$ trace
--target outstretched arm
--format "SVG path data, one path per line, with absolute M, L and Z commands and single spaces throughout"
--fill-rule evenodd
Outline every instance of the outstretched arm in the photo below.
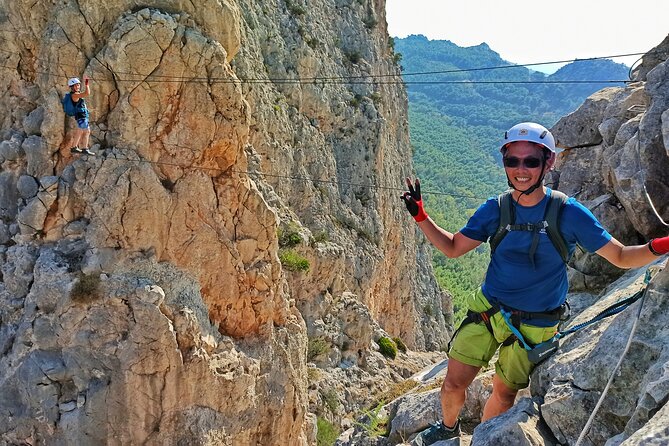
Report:
M 472 239 L 465 236 L 459 232 L 451 233 L 441 228 L 428 217 L 424 222 L 417 223 L 419 227 L 434 246 L 450 258 L 456 258 L 478 247 L 483 242 Z
M 659 255 L 663 255 L 669 253 L 669 237 L 655 239 L 648 243 L 643 245 L 626 246 L 613 238 L 605 245 L 595 252 L 604 258 L 614 265 L 621 268 L 634 268 L 641 267 L 648 264 L 657 259 Z
M 454 234 L 447 231 L 438 226 L 426 213 L 423 207 L 419 178 L 415 180 L 415 185 L 412 185 L 410 179 L 406 178 L 407 186 L 409 190 L 400 197 L 404 202 L 409 212 L 413 216 L 419 227 L 434 246 L 450 258 L 456 258 L 472 250 L 481 244 L 481 242 L 467 237 L 458 232 Z

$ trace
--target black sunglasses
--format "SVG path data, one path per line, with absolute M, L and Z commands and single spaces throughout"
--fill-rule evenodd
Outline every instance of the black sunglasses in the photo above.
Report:
M 503 157 L 503 163 L 505 167 L 515 168 L 521 165 L 521 162 L 525 167 L 530 169 L 540 167 L 543 161 L 539 158 L 533 157 L 521 158 L 510 156 L 508 157 Z

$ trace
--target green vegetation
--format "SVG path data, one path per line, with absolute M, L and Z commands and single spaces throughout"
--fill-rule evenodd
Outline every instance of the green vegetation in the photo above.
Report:
M 380 394 L 374 398 L 374 402 L 370 408 L 371 409 L 380 405 L 384 405 L 407 393 L 414 388 L 420 384 L 416 381 L 411 379 L 407 379 L 398 383 L 396 383 L 388 390 Z
M 382 337 L 376 342 L 379 346 L 380 352 L 385 358 L 395 359 L 397 355 L 397 347 L 391 339 L 387 337 Z
M 296 16 L 300 16 L 306 14 L 306 9 L 303 7 L 299 5 L 295 4 L 290 0 L 285 0 L 286 5 L 287 9 L 292 15 Z
M 295 251 L 291 249 L 280 249 L 279 252 L 279 258 L 285 270 L 296 272 L 297 271 L 308 271 L 310 266 L 308 260 L 300 255 Z
M 100 296 L 100 279 L 98 275 L 86 275 L 82 273 L 79 274 L 76 282 L 70 292 L 70 298 L 76 302 L 89 302 L 98 299 Z
M 281 228 L 277 230 L 278 241 L 280 247 L 293 247 L 299 245 L 303 241 L 301 236 L 299 232 L 300 228 L 299 224 L 293 221 L 290 221 Z
M 325 419 L 321 417 L 317 417 L 317 446 L 332 446 L 336 441 L 340 433 L 340 431 L 331 423 Z
M 360 60 L 361 56 L 360 52 L 356 51 L 351 51 L 353 52 L 346 52 L 345 55 L 348 60 L 353 64 L 357 64 Z
M 337 392 L 333 389 L 329 389 L 321 393 L 322 398 L 325 406 L 332 414 L 335 414 L 340 405 L 340 403 L 337 397 Z
M 307 370 L 307 379 L 309 384 L 315 383 L 317 382 L 321 379 L 322 375 L 322 374 L 321 370 L 316 367 L 308 367 Z
M 355 422 L 355 424 L 363 428 L 369 437 L 387 436 L 389 427 L 389 421 L 388 417 L 379 417 L 379 413 L 383 407 L 383 403 L 379 403 L 375 408 L 369 411 L 365 411 L 364 416 L 368 420 L 364 423 Z
M 489 197 L 495 196 L 506 189 L 506 179 L 500 162 L 499 143 L 504 131 L 520 121 L 536 121 L 550 127 L 562 116 L 571 112 L 589 95 L 609 84 L 531 84 L 487 83 L 443 84 L 407 84 L 409 99 L 409 119 L 414 165 L 422 184 L 426 211 L 442 227 L 452 232 L 460 230 L 478 207 Z M 406 81 L 525 81 L 626 79 L 628 67 L 608 60 L 580 61 L 569 64 L 549 76 L 520 66 L 506 69 L 467 71 L 458 70 L 509 65 L 485 44 L 464 48 L 447 41 L 430 41 L 424 37 L 415 35 L 402 39 L 394 38 L 392 46 L 402 57 L 405 73 L 453 70 L 458 72 L 407 77 Z M 449 259 L 435 249 L 433 263 L 438 283 L 452 294 L 456 325 L 464 316 L 466 299 L 482 282 L 489 259 L 488 244 L 483 244 L 474 251 L 457 259 Z M 433 308 L 423 308 L 428 316 L 433 315 Z
M 318 232 L 313 234 L 313 236 L 311 240 L 311 244 L 312 246 L 316 244 L 317 243 L 321 243 L 326 242 L 330 240 L 329 233 L 326 231 L 320 231 Z
M 397 349 L 403 353 L 405 353 L 407 352 L 407 348 L 403 341 L 398 337 L 393 337 L 392 340 L 394 342 L 397 347 Z
M 328 342 L 321 338 L 309 338 L 308 341 L 307 360 L 310 361 L 321 355 L 329 352 L 331 348 Z

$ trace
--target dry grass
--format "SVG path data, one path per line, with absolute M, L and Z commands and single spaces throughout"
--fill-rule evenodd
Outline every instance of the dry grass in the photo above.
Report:
M 76 302 L 90 302 L 100 298 L 100 279 L 98 275 L 86 275 L 81 272 L 78 277 L 77 281 L 72 288 L 70 295 L 71 299 Z

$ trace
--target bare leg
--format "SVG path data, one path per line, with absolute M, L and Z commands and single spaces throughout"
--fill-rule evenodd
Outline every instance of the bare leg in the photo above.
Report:
M 452 427 L 456 424 L 459 413 L 465 401 L 466 394 L 466 390 L 478 373 L 481 367 L 472 366 L 465 364 L 454 359 L 449 359 L 447 373 L 446 377 L 442 385 L 440 395 L 443 421 L 446 426 Z
M 79 147 L 79 144 L 81 139 L 82 133 L 82 129 L 75 127 L 75 128 L 72 135 L 71 142 L 71 147 Z
M 90 132 L 90 128 L 86 128 L 88 129 L 80 129 L 81 133 L 82 144 L 81 148 L 88 148 Z
M 493 392 L 485 405 L 481 422 L 487 420 L 503 413 L 512 407 L 515 401 L 517 390 L 509 388 L 496 374 L 493 378 Z

